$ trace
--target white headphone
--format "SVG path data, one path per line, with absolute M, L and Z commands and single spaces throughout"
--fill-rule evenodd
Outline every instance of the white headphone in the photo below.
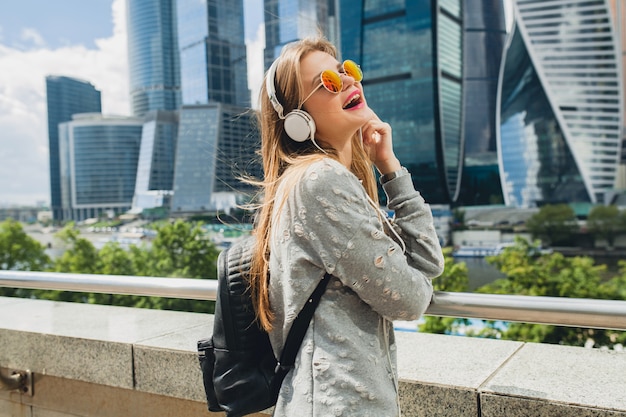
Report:
M 299 109 L 295 109 L 291 111 L 286 115 L 283 114 L 283 107 L 278 100 L 276 96 L 275 79 L 277 63 L 279 59 L 273 62 L 268 71 L 266 78 L 266 88 L 269 99 L 280 119 L 284 119 L 284 128 L 287 135 L 293 140 L 297 142 L 304 142 L 310 138 L 317 147 L 314 139 L 316 128 L 314 120 L 306 111 Z

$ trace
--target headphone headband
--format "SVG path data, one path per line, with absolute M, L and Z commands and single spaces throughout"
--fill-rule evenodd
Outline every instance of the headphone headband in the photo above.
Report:
M 276 70 L 278 63 L 278 57 L 271 65 L 266 76 L 266 88 L 267 92 L 270 102 L 281 119 L 285 119 L 283 107 L 278 100 L 276 96 L 275 80 Z

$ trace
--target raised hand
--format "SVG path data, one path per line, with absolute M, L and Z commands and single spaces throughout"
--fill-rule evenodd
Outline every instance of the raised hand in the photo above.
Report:
M 370 159 L 382 175 L 388 173 L 401 169 L 400 161 L 397 159 L 393 150 L 392 135 L 392 130 L 390 124 L 383 122 L 372 110 L 372 117 L 362 128 L 363 146 Z

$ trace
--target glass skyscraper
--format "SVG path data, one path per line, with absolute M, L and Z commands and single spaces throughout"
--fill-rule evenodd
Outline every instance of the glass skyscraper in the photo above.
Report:
M 319 30 L 332 42 L 338 46 L 338 29 L 337 8 L 338 0 L 263 0 L 264 4 L 265 32 L 265 39 L 266 45 L 264 53 L 265 68 L 269 68 L 274 59 L 279 55 L 281 48 L 286 44 L 310 36 L 315 36 Z
M 133 213 L 140 213 L 144 209 L 168 206 L 168 196 L 172 194 L 178 123 L 178 111 L 181 105 L 181 87 L 177 19 L 177 6 L 175 0 L 127 0 L 128 42 L 130 78 L 130 92 L 133 114 L 138 117 L 142 117 L 144 123 L 141 137 L 140 158 L 136 175 L 135 195 L 133 199 Z
M 59 127 L 59 141 L 62 205 L 64 219 L 78 221 L 90 218 L 96 218 L 112 213 L 116 215 L 121 214 L 130 209 L 135 188 L 142 127 L 142 121 L 136 118 L 103 116 L 98 113 L 73 115 L 73 120 L 63 123 Z
M 130 93 L 133 115 L 140 116 L 152 110 L 176 110 L 180 105 L 180 75 L 177 33 L 176 5 L 174 0 L 126 0 L 127 12 L 128 48 L 130 85 Z
M 623 86 L 620 45 L 616 35 L 608 2 L 603 0 L 589 1 L 566 0 L 546 2 L 534 0 L 518 0 L 515 5 L 515 27 L 506 49 L 499 91 L 499 128 L 498 149 L 505 204 L 527 208 L 548 203 L 601 203 L 606 192 L 614 189 L 620 159 L 623 119 Z
M 258 146 L 258 135 L 251 121 L 250 96 L 247 80 L 247 54 L 246 50 L 242 0 L 177 0 L 179 39 L 181 61 L 182 103 L 180 117 L 172 199 L 170 213 L 176 216 L 205 212 L 228 211 L 241 202 L 242 197 L 250 189 L 237 178 L 246 171 L 239 169 L 245 167 L 248 172 L 260 170 L 254 153 Z
M 506 36 L 503 0 L 463 0 L 463 47 L 464 51 L 463 100 L 464 152 L 462 177 L 458 204 L 463 205 L 479 205 L 502 204 L 503 200 L 499 174 L 496 140 L 496 103 L 499 72 Z
M 144 209 L 159 207 L 166 205 L 173 188 L 174 167 L 177 141 L 178 125 L 178 111 L 160 111 L 154 110 L 146 114 L 143 119 L 143 124 L 135 190 L 135 194 L 133 198 L 133 212 L 139 213 Z
M 394 0 L 366 0 L 358 2 L 340 0 L 342 56 L 360 62 L 364 75 L 363 83 L 368 103 L 381 118 L 392 125 L 394 132 L 394 149 L 411 173 L 416 186 L 430 203 L 449 204 L 458 198 L 464 134 L 462 114 L 463 48 L 462 42 L 463 2 L 459 0 Z
M 247 61 L 243 17 L 243 0 L 177 0 L 179 42 L 181 63 L 182 101 L 184 105 L 191 105 L 217 102 L 245 107 L 250 106 L 250 93 L 247 82 Z
M 260 146 L 258 132 L 254 127 L 251 119 L 253 115 L 249 112 L 241 113 L 241 108 L 220 103 L 210 103 L 205 105 L 185 106 L 181 112 L 180 125 L 173 194 L 170 213 L 175 216 L 198 212 L 228 211 L 247 197 L 245 193 L 251 189 L 242 184 L 238 177 L 245 175 L 253 175 L 260 179 L 260 167 L 255 152 Z
M 61 206 L 60 160 L 59 153 L 59 123 L 71 120 L 73 114 L 88 112 L 101 112 L 101 93 L 91 83 L 73 78 L 62 76 L 51 76 L 46 76 L 46 92 L 48 120 L 49 160 L 51 201 L 51 208 L 54 220 L 63 220 Z

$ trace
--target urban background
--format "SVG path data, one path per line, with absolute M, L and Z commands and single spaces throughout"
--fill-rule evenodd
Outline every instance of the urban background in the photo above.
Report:
M 626 251 L 626 152 L 624 141 L 624 60 L 626 9 L 620 0 L 309 0 L 262 0 L 262 21 L 264 25 L 263 68 L 259 68 L 258 81 L 286 43 L 321 32 L 337 46 L 341 57 L 353 59 L 361 65 L 368 104 L 393 127 L 395 150 L 433 211 L 439 237 L 448 252 L 448 264 L 438 289 L 625 299 L 626 266 L 620 262 Z M 23 232 L 44 247 L 44 255 L 32 262 L 0 263 L 3 268 L 50 269 L 70 272 L 214 278 L 215 254 L 251 229 L 250 214 L 241 207 L 256 197 L 255 190 L 239 180 L 243 176 L 261 176 L 255 115 L 258 86 L 251 86 L 245 34 L 244 0 L 125 0 L 130 116 L 102 114 L 101 93 L 90 81 L 58 73 L 45 76 L 47 110 L 50 190 L 49 203 L 37 207 L 7 206 L 0 209 L 1 232 L 15 240 Z M 601 336 L 561 329 L 530 335 L 512 325 L 480 327 L 480 333 L 545 341 L 621 346 L 626 338 L 611 331 Z M 429 318 L 422 329 L 443 332 L 457 331 L 467 320 Z M 511 273 L 516 255 L 523 255 L 528 269 Z M 189 248 L 181 241 L 206 242 Z
M 626 8 L 618 1 L 556 1 L 547 6 L 535 1 L 492 0 L 400 1 L 395 2 L 322 0 L 306 2 L 263 0 L 264 68 L 268 66 L 286 43 L 321 31 L 338 46 L 341 55 L 358 61 L 366 75 L 363 83 L 371 106 L 394 127 L 394 145 L 420 191 L 442 219 L 441 241 L 450 242 L 448 224 L 454 208 L 467 207 L 465 219 L 481 222 L 493 217 L 493 210 L 481 217 L 476 207 L 501 207 L 510 222 L 525 221 L 524 213 L 549 204 L 567 204 L 583 219 L 595 205 L 622 205 L 626 183 L 624 132 L 623 22 Z M 260 176 L 252 90 L 249 85 L 243 1 L 125 0 L 131 117 L 102 114 L 101 93 L 89 81 L 54 73 L 45 77 L 49 150 L 50 214 L 55 223 L 117 217 L 186 217 L 198 214 L 229 213 L 251 197 L 253 191 L 238 179 L 243 175 Z

